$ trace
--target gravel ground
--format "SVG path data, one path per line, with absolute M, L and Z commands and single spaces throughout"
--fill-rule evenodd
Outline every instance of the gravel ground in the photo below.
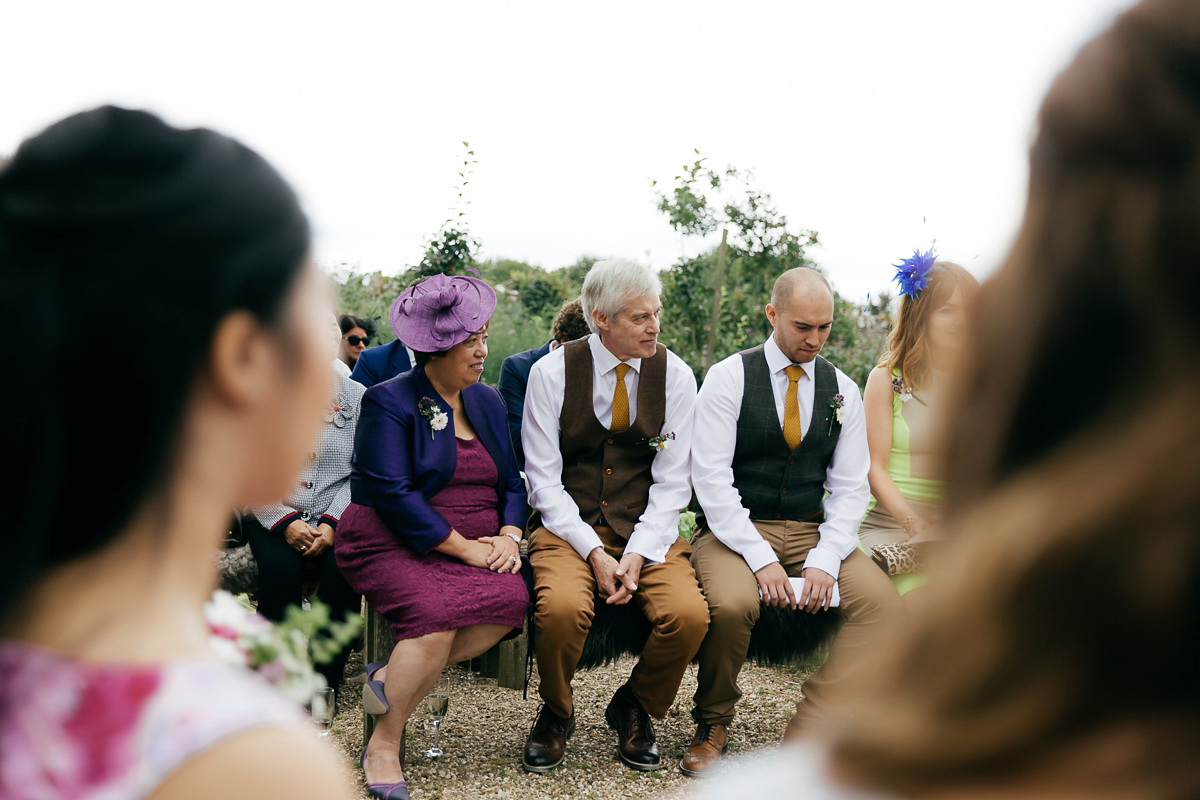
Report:
M 690 666 L 668 718 L 654 726 L 666 766 L 659 772 L 641 773 L 628 769 L 615 758 L 615 736 L 603 720 L 603 712 L 614 691 L 623 683 L 635 661 L 629 657 L 610 666 L 577 673 L 575 680 L 577 730 L 569 741 L 565 763 L 551 773 L 539 776 L 522 771 L 519 761 L 525 739 L 539 706 L 534 675 L 528 699 L 522 699 L 521 692 L 498 687 L 494 679 L 452 680 L 450 708 L 442 730 L 441 745 L 447 754 L 435 762 L 421 753 L 432 744 L 432 729 L 426 730 L 426 722 L 415 715 L 408 728 L 406 775 L 413 800 L 454 800 L 485 797 L 541 798 L 683 798 L 695 783 L 678 771 L 677 762 L 695 731 L 690 715 L 690 699 L 696 687 L 695 665 Z M 741 675 L 742 699 L 731 732 L 730 755 L 775 747 L 793 710 L 805 672 L 798 669 L 774 669 L 747 664 Z M 362 746 L 362 715 L 357 685 L 342 688 L 342 704 L 329 741 L 342 752 L 363 800 L 368 797 L 357 762 Z M 361 671 L 361 655 L 354 655 L 346 674 Z M 456 679 L 464 672 L 455 665 L 446 671 Z

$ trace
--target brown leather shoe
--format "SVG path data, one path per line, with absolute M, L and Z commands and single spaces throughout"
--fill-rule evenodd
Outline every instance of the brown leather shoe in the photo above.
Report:
M 692 744 L 685 752 L 679 763 L 680 772 L 691 777 L 698 777 L 710 771 L 717 765 L 728 748 L 727 733 L 727 726 L 723 724 L 715 724 L 699 723 Z
M 618 733 L 618 756 L 627 766 L 640 771 L 653 771 L 661 769 L 664 765 L 659 754 L 650 718 L 626 686 L 622 686 L 613 697 L 605 712 L 605 717 L 610 727 Z
M 535 773 L 545 773 L 560 765 L 564 759 L 566 742 L 575 730 L 575 714 L 566 719 L 559 717 L 543 704 L 534 723 L 525 745 L 522 761 L 523 770 Z

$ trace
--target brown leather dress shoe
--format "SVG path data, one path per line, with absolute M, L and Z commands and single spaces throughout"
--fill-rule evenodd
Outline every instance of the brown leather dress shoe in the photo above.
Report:
M 559 717 L 543 705 L 534 723 L 525 745 L 522 761 L 523 770 L 535 773 L 545 773 L 560 765 L 564 759 L 566 742 L 575 730 L 575 714 L 566 719 Z
M 664 765 L 659 754 L 650 717 L 642 708 L 626 687 L 622 687 L 615 695 L 605 711 L 605 717 L 610 727 L 618 733 L 618 756 L 627 766 L 640 771 L 653 771 L 661 769 Z
M 693 777 L 704 775 L 717 765 L 728 748 L 727 733 L 727 726 L 723 724 L 715 724 L 699 723 L 692 744 L 685 752 L 679 763 L 680 771 L 684 774 Z

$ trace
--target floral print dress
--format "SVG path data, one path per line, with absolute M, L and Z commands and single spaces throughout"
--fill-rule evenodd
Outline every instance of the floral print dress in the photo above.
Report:
M 0 800 L 123 800 L 145 797 L 190 758 L 233 735 L 266 725 L 296 725 L 304 719 L 302 711 L 254 672 L 213 659 L 176 660 L 157 665 L 93 664 L 9 641 L 0 641 Z

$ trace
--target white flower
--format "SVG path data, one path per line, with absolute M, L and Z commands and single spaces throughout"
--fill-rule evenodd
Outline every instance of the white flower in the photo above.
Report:
M 213 635 L 209 637 L 209 647 L 221 661 L 236 666 L 243 667 L 247 665 L 248 659 L 248 653 L 234 641 L 224 637 Z
M 836 408 L 835 416 L 838 424 L 843 424 L 845 418 L 846 410 L 844 406 L 840 406 Z
M 667 450 L 671 443 L 670 440 L 665 439 L 659 443 L 658 448 L 660 450 Z
M 913 394 L 911 390 L 906 388 L 898 393 L 900 398 L 903 403 L 907 403 L 913 399 Z
M 283 630 L 248 608 L 230 593 L 218 589 L 204 609 L 210 633 L 209 644 L 215 654 L 225 662 L 255 670 L 297 704 L 307 705 L 315 689 L 325 686 L 324 678 L 314 670 L 308 658 L 308 643 L 303 633 L 296 629 Z
M 440 431 L 446 428 L 449 420 L 447 413 L 443 412 L 436 413 L 431 419 L 430 424 L 433 431 Z

